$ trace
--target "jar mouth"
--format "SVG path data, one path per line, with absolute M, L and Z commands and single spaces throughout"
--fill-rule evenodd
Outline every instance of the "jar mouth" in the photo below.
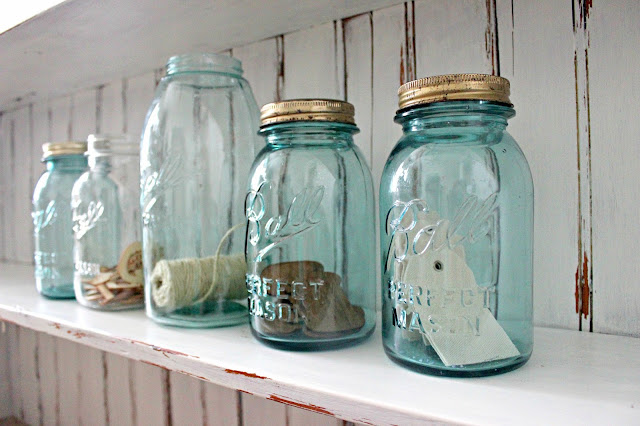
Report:
M 116 155 L 135 156 L 139 155 L 140 148 L 138 143 L 134 141 L 130 135 L 120 134 L 122 135 L 106 134 L 91 134 L 87 139 L 88 148 L 85 154 L 86 156 L 95 157 L 100 157 Z
M 172 56 L 168 61 L 166 67 L 167 76 L 182 73 L 201 72 L 224 73 L 239 76 L 243 74 L 242 64 L 239 60 L 228 55 L 208 53 L 190 53 Z

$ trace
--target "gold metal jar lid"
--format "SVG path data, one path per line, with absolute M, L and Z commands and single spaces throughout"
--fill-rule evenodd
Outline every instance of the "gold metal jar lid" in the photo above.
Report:
M 294 99 L 283 101 L 270 103 L 265 105 L 261 108 L 261 125 L 264 126 L 277 123 L 299 121 L 310 121 L 337 122 L 356 125 L 354 117 L 355 113 L 354 106 L 347 102 L 338 100 L 326 99 Z
M 400 109 L 422 104 L 426 104 L 435 102 L 465 100 L 478 100 L 493 101 L 511 105 L 509 97 L 510 93 L 510 82 L 505 78 L 483 74 L 452 74 L 423 78 L 409 82 L 401 86 L 398 91 L 398 104 Z
M 73 155 L 84 154 L 87 150 L 87 143 L 80 141 L 71 141 L 67 142 L 46 143 L 42 145 L 43 154 L 42 161 L 54 156 Z

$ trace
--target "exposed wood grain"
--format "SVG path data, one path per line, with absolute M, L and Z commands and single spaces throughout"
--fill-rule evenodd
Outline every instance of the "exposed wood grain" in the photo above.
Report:
M 342 99 L 344 90 L 342 66 L 338 62 L 338 52 L 341 48 L 342 41 L 336 38 L 336 25 L 331 22 L 289 34 L 285 34 L 284 39 L 285 64 L 284 69 L 284 99 L 301 98 L 321 98 Z
M 198 380 L 183 374 L 174 372 L 170 372 L 169 376 L 171 384 L 170 388 L 171 398 L 171 419 L 173 424 L 180 425 L 202 425 L 205 415 L 204 405 L 202 402 L 201 388 Z
M 508 36 L 499 36 L 503 76 L 511 80 L 511 96 L 517 115 L 509 121 L 508 129 L 523 150 L 532 170 L 535 192 L 534 249 L 534 321 L 538 325 L 577 329 L 575 314 L 574 281 L 576 258 L 578 204 L 575 95 L 573 55 L 574 51 L 572 27 L 568 24 L 572 19 L 570 3 L 535 2 L 516 0 L 513 4 L 513 18 L 502 0 L 497 3 L 500 33 Z M 508 35 L 513 30 L 513 47 Z M 509 58 L 509 51 L 513 51 L 513 58 Z
M 238 391 L 203 381 L 200 381 L 201 393 L 204 399 L 205 408 L 204 413 L 203 425 L 236 426 L 240 426 L 242 421 L 241 417 L 242 411 L 238 409 L 240 404 L 240 393 Z
M 41 417 L 40 386 L 40 377 L 38 361 L 38 343 L 35 331 L 25 328 L 21 328 L 19 332 L 20 337 L 19 342 L 18 354 L 19 358 L 19 374 L 20 380 L 16 384 L 20 389 L 20 393 L 22 401 L 21 418 L 28 424 L 33 425 L 38 424 Z
M 317 413 L 292 406 L 287 406 L 288 426 L 342 426 L 342 420 L 339 420 L 334 417 Z
M 13 260 L 21 262 L 31 262 L 33 255 L 33 246 L 31 210 L 31 197 L 33 188 L 31 186 L 31 154 L 32 134 L 29 106 L 18 110 L 12 114 L 11 129 L 11 139 L 13 158 L 12 180 L 13 206 L 13 220 L 12 225 L 14 236 L 14 251 Z
M 640 83 L 637 71 L 640 67 L 640 52 L 638 48 L 640 37 L 640 3 L 633 0 L 615 2 L 596 1 L 590 10 L 586 9 L 590 38 L 588 78 L 589 85 L 593 206 L 593 248 L 591 260 L 593 276 L 593 330 L 602 333 L 626 334 L 640 337 L 640 287 L 638 283 L 640 268 L 636 255 L 640 250 L 640 236 L 638 222 L 639 200 L 637 196 L 637 185 L 640 168 L 638 161 L 640 157 L 640 121 L 637 116 L 640 105 Z
M 274 37 L 233 49 L 233 56 L 239 59 L 242 63 L 244 71 L 244 76 L 249 82 L 259 107 L 267 103 L 272 102 L 278 99 L 277 87 L 282 65 L 278 53 L 278 44 L 282 37 Z
M 485 40 L 488 23 L 493 23 L 487 13 L 486 1 L 477 0 L 456 0 L 448 3 L 446 8 L 437 0 L 415 2 L 415 14 L 416 24 L 415 29 L 417 68 L 417 77 L 456 73 L 492 73 L 492 63 L 487 54 L 487 46 Z
M 59 417 L 60 409 L 60 399 L 58 382 L 59 378 L 58 370 L 57 349 L 56 338 L 44 333 L 39 332 L 37 336 L 38 340 L 38 367 L 40 379 L 40 393 L 39 397 L 41 404 L 41 417 L 43 425 L 57 425 L 60 421 Z
M 249 394 L 241 393 L 242 403 L 242 426 L 279 426 L 288 424 L 287 407 L 282 404 Z
M 81 376 L 79 352 L 79 344 L 63 339 L 55 339 L 57 360 L 59 407 L 59 425 L 74 425 L 78 424 L 80 419 L 81 389 L 80 383 L 82 379 Z

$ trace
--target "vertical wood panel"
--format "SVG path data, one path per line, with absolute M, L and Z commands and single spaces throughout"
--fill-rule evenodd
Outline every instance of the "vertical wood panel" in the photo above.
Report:
M 203 425 L 229 426 L 241 426 L 241 418 L 238 416 L 242 414 L 241 408 L 240 393 L 241 392 L 203 381 L 200 383 L 201 387 L 201 391 L 204 396 L 205 408 Z
M 106 390 L 106 380 L 108 373 L 106 366 L 105 353 L 87 346 L 80 344 L 76 345 L 78 354 L 79 366 L 78 376 L 79 380 L 79 415 L 81 424 L 101 425 L 105 425 L 109 423 L 107 407 L 108 401 Z
M 338 62 L 338 52 L 342 47 L 342 39 L 337 38 L 336 30 L 337 26 L 332 22 L 284 35 L 285 66 L 284 79 L 284 99 L 301 98 L 323 98 L 342 99 L 344 94 L 344 78 L 343 65 Z
M 75 425 L 79 423 L 80 404 L 81 400 L 80 389 L 80 369 L 78 351 L 78 344 L 67 340 L 59 338 L 55 339 L 57 358 L 58 387 L 59 403 L 59 421 L 61 425 Z
M 30 187 L 31 193 L 30 198 L 32 198 L 34 188 L 40 177 L 45 170 L 45 167 L 41 160 L 43 154 L 42 145 L 49 142 L 48 107 L 46 102 L 39 102 L 31 105 L 31 123 L 32 129 L 31 152 L 31 182 Z M 29 237 L 33 242 L 33 224 L 31 220 Z M 29 260 L 33 262 L 33 249 Z
M 278 52 L 278 44 L 281 43 L 281 36 L 264 40 L 233 49 L 233 56 L 239 59 L 242 63 L 244 71 L 244 76 L 249 82 L 259 107 L 265 104 L 279 99 L 278 86 L 278 80 L 283 71 Z
M 32 166 L 31 155 L 32 133 L 30 123 L 30 111 L 29 106 L 18 110 L 12 114 L 11 133 L 11 143 L 13 147 L 13 167 L 12 180 L 13 204 L 14 208 L 12 225 L 14 238 L 14 260 L 22 262 L 31 262 L 33 255 L 33 244 L 31 210 L 31 170 Z
M 129 360 L 121 356 L 105 353 L 106 369 L 107 373 L 106 378 L 106 395 L 107 409 L 109 424 L 114 425 L 127 425 L 132 424 L 133 397 L 131 393 L 129 370 Z
M 144 121 L 154 95 L 156 84 L 156 72 L 150 72 L 127 80 L 127 88 L 124 99 L 125 113 L 124 117 L 126 121 L 123 127 L 124 131 L 134 137 L 134 139 L 139 139 L 142 133 Z
M 15 260 L 15 255 L 14 245 L 15 237 L 15 231 L 13 225 L 14 216 L 13 199 L 13 183 L 14 163 L 13 124 L 13 113 L 3 113 L 0 125 L 0 178 L 2 182 L 2 196 L 1 200 L 2 218 L 2 230 L 3 236 L 2 247 L 3 259 L 8 260 Z
M 57 142 L 72 140 L 72 126 L 71 122 L 72 118 L 72 96 L 66 96 L 59 98 L 53 99 L 49 101 L 48 117 L 49 127 L 49 142 Z
M 71 138 L 75 140 L 86 140 L 88 135 L 96 132 L 96 89 L 91 89 L 75 93 L 72 98 L 72 115 L 71 119 L 72 125 Z
M 186 375 L 174 372 L 170 372 L 170 377 L 171 413 L 171 417 L 173 424 L 180 425 L 200 425 L 204 423 L 204 416 L 206 412 L 206 404 L 199 381 Z
M 415 36 L 417 63 L 417 77 L 456 73 L 492 73 L 491 59 L 487 54 L 487 27 L 493 25 L 487 12 L 487 2 L 482 0 L 456 0 L 447 2 L 446 7 L 439 0 L 415 1 Z
M 21 329 L 15 325 L 7 326 L 9 337 L 9 357 L 10 381 L 12 414 L 15 417 L 20 419 L 24 418 L 23 400 L 22 393 L 22 388 L 20 384 L 22 380 L 20 366 L 20 346 L 19 342 Z
M 38 333 L 38 366 L 40 381 L 40 393 L 42 424 L 47 425 L 55 425 L 59 424 L 60 401 L 58 382 L 58 372 L 57 349 L 56 338 L 44 333 Z
M 0 395 L 3 395 L 0 398 L 0 419 L 11 416 L 12 415 L 11 392 L 10 374 L 9 351 L 9 330 L 6 323 L 0 321 Z
M 640 250 L 640 236 L 638 222 L 640 200 L 637 196 L 637 184 L 640 173 L 640 121 L 637 114 L 640 109 L 640 84 L 637 71 L 640 67 L 640 52 L 637 47 L 640 40 L 640 3 L 633 0 L 615 2 L 596 1 L 591 9 L 585 10 L 590 36 L 590 47 L 588 53 L 588 91 L 590 103 L 590 123 L 593 197 L 593 256 L 591 260 L 593 267 L 593 330 L 599 332 L 640 336 L 640 287 L 637 282 L 640 272 L 637 254 Z
M 33 425 L 38 424 L 41 417 L 40 388 L 39 382 L 38 349 L 38 343 L 35 331 L 25 328 L 20 328 L 19 353 L 20 382 L 16 384 L 20 389 L 20 393 L 22 397 L 22 419 L 28 424 Z
M 517 115 L 509 121 L 508 130 L 523 149 L 532 171 L 535 193 L 534 258 L 534 320 L 537 325 L 570 328 L 578 328 L 575 313 L 574 284 L 577 241 L 577 171 L 575 86 L 573 56 L 572 12 L 570 3 L 514 1 L 513 16 L 509 11 L 511 4 L 506 0 L 497 2 L 500 54 L 502 75 L 511 81 L 511 96 Z
M 248 394 L 242 393 L 242 426 L 279 426 L 288 424 L 288 419 L 286 405 Z
M 99 133 L 104 133 L 119 134 L 124 132 L 125 118 L 124 102 L 126 99 L 127 85 L 128 81 L 124 79 L 112 82 L 97 89 L 96 104 L 96 131 Z
M 133 365 L 131 376 L 133 380 L 132 386 L 135 404 L 132 414 L 136 421 L 136 425 L 151 426 L 168 425 L 171 418 L 171 412 L 172 410 L 170 397 L 169 374 L 166 370 L 140 362 L 130 361 Z
M 288 416 L 288 426 L 342 426 L 343 422 L 334 417 L 313 412 L 292 406 L 287 406 Z

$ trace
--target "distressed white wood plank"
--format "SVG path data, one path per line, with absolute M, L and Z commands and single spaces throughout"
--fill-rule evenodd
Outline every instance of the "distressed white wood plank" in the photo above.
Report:
M 511 80 L 511 98 L 516 112 L 507 129 L 519 143 L 530 165 L 533 177 L 535 198 L 534 241 L 534 320 L 537 325 L 577 329 L 574 290 L 576 265 L 578 216 L 575 87 L 573 59 L 573 35 L 571 25 L 572 12 L 570 3 L 532 2 L 517 0 L 513 3 L 513 47 L 510 46 L 511 16 L 500 12 L 506 2 L 498 2 L 498 23 L 503 76 Z M 513 59 L 505 53 L 512 49 Z
M 46 102 L 39 102 L 31 105 L 31 115 L 32 134 L 31 147 L 31 197 L 37 181 L 45 170 L 45 166 L 41 161 L 43 153 L 42 148 L 42 144 L 49 142 L 48 106 Z M 30 238 L 33 240 L 33 225 L 31 222 Z M 33 260 L 33 254 L 30 259 Z
M 437 0 L 415 1 L 415 35 L 417 67 L 417 78 L 435 75 L 458 73 L 492 73 L 491 57 L 487 57 L 487 26 L 493 24 L 489 19 L 487 5 L 492 2 L 481 0 L 461 0 L 447 1 L 446 6 Z
M 13 133 L 15 112 L 3 113 L 0 125 L 0 177 L 2 185 L 2 196 L 1 200 L 2 218 L 2 245 L 3 259 L 10 260 L 15 260 L 15 240 L 16 236 L 13 224 L 15 211 L 14 206 L 14 193 L 15 153 L 15 147 Z
M 79 378 L 80 398 L 79 397 L 80 413 L 80 424 L 105 425 L 109 423 L 108 414 L 108 394 L 105 381 L 105 377 L 108 372 L 106 368 L 106 361 L 104 352 L 82 345 L 78 346 L 79 371 L 78 374 Z
M 96 89 L 90 89 L 77 92 L 72 96 L 72 127 L 71 138 L 75 140 L 86 140 L 88 135 L 96 132 Z
M 342 65 L 338 63 L 338 49 L 342 48 L 342 40 L 336 40 L 336 23 L 330 22 L 325 24 L 315 26 L 309 29 L 299 31 L 284 35 L 285 66 L 283 99 L 304 98 L 319 98 L 342 99 L 344 92 L 344 74 Z
M 40 380 L 40 393 L 42 425 L 55 425 L 59 424 L 59 413 L 60 407 L 59 403 L 58 370 L 56 338 L 44 333 L 38 333 L 38 365 Z
M 23 398 L 21 382 L 22 380 L 20 366 L 20 337 L 21 327 L 12 324 L 8 329 L 9 339 L 9 357 L 10 379 L 10 390 L 11 388 L 10 398 L 13 416 L 20 419 L 24 418 Z
M 133 392 L 135 403 L 131 416 L 136 420 L 131 422 L 143 426 L 169 425 L 171 418 L 171 408 L 169 373 L 168 371 L 155 366 L 140 362 L 131 361 L 132 365 L 131 376 L 133 380 Z
M 125 115 L 124 103 L 126 100 L 126 92 L 128 83 L 126 79 L 111 82 L 96 89 L 96 132 L 100 133 L 115 134 L 119 134 L 124 133 Z
M 372 128 L 373 88 L 373 28 L 372 13 L 368 13 L 342 20 L 342 26 L 344 39 L 346 88 L 345 99 L 355 106 L 355 119 L 361 133 L 354 135 L 354 141 L 365 157 L 370 166 L 372 162 Z
M 171 417 L 173 424 L 186 425 L 202 425 L 204 421 L 205 410 L 206 404 L 199 381 L 184 374 L 174 372 L 170 372 Z
M 6 323 L 0 321 L 0 395 L 3 395 L 0 398 L 0 419 L 12 416 L 11 392 L 9 352 L 9 342 L 10 338 L 9 331 L 10 326 Z
M 29 108 L 25 107 L 14 112 L 11 125 L 11 133 L 13 149 L 13 170 L 12 179 L 13 203 L 14 211 L 12 224 L 14 239 L 14 260 L 22 262 L 31 262 L 33 255 L 32 223 L 31 214 L 31 197 L 33 188 L 31 188 L 31 154 L 32 134 L 30 122 L 30 113 Z
M 20 381 L 17 385 L 21 388 L 23 420 L 28 424 L 38 424 L 41 417 L 40 388 L 40 377 L 37 359 L 38 355 L 38 344 L 36 332 L 29 329 L 23 328 L 20 330 L 19 349 L 19 355 Z
M 57 358 L 57 377 L 59 401 L 59 425 L 78 425 L 80 418 L 80 405 L 81 401 L 80 386 L 81 377 L 80 372 L 79 346 L 77 343 L 63 339 L 55 339 Z
M 287 425 L 292 426 L 343 426 L 343 421 L 331 416 L 321 414 L 295 407 L 291 406 L 287 406 L 287 414 L 288 420 Z
M 106 392 L 105 399 L 107 406 L 106 413 L 108 417 L 108 424 L 113 425 L 127 425 L 132 424 L 133 399 L 130 386 L 129 365 L 130 361 L 126 358 L 116 355 L 107 352 L 104 356 L 106 375 L 105 390 Z
M 49 101 L 48 116 L 49 134 L 48 138 L 50 142 L 62 142 L 71 140 L 72 136 L 72 96 L 66 96 L 58 98 Z
M 238 426 L 242 425 L 241 420 L 242 409 L 240 399 L 240 393 L 236 390 L 217 385 L 200 380 L 201 391 L 204 395 L 205 407 L 203 425 L 230 426 Z
M 251 394 L 241 393 L 242 403 L 242 426 L 279 426 L 288 424 L 287 417 L 287 406 L 283 404 L 265 399 Z
M 640 268 L 635 255 L 640 249 L 637 214 L 640 208 L 640 201 L 636 195 L 640 167 L 637 161 L 640 156 L 640 123 L 637 112 L 640 107 L 640 83 L 637 77 L 637 70 L 640 66 L 640 53 L 637 48 L 640 41 L 640 3 L 631 0 L 617 2 L 597 3 L 591 9 L 587 17 L 591 43 L 588 52 L 588 83 L 590 108 L 593 214 L 592 221 L 593 233 L 593 329 L 597 332 L 634 335 L 640 338 L 640 289 L 637 279 L 640 274 Z
M 131 135 L 136 140 L 141 137 L 143 127 L 147 112 L 153 99 L 156 85 L 156 77 L 154 72 L 150 72 L 128 79 L 125 95 L 124 105 L 125 115 L 124 114 L 125 121 L 123 128 L 124 132 Z
M 278 100 L 279 96 L 278 89 L 280 75 L 285 71 L 281 67 L 282 63 L 280 61 L 282 55 L 278 55 L 281 48 L 282 38 L 279 36 L 233 49 L 233 56 L 241 61 L 243 67 L 245 80 L 247 79 L 251 87 L 259 107 L 263 106 L 264 104 Z
M 247 324 L 208 331 L 170 328 L 156 324 L 139 311 L 125 311 L 118 314 L 89 310 L 72 301 L 55 301 L 39 298 L 33 285 L 33 266 L 0 264 L 0 288 L 4 289 L 0 303 L 0 319 L 88 346 L 126 356 L 279 402 L 352 421 L 379 424 L 401 424 L 424 421 L 495 424 L 513 423 L 514 418 L 528 424 L 599 424 L 634 424 L 640 422 L 640 411 L 633 408 L 640 404 L 640 339 L 627 337 L 553 329 L 535 328 L 536 351 L 525 366 L 508 374 L 471 380 L 447 379 L 413 373 L 392 363 L 383 353 L 380 332 L 361 344 L 340 350 L 315 353 L 281 351 L 266 347 L 254 339 Z M 145 374 L 141 379 L 150 392 L 160 393 L 158 399 L 139 391 L 135 400 L 150 404 L 137 412 L 147 420 L 155 415 L 154 424 L 164 424 L 163 408 L 171 406 L 165 392 L 166 374 L 155 377 Z M 510 409 L 495 409 L 495 401 Z

